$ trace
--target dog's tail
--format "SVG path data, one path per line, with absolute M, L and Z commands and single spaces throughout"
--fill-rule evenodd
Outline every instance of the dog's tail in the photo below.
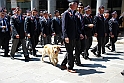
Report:
M 40 50 L 37 51 L 41 54 L 42 54 L 42 51 Z

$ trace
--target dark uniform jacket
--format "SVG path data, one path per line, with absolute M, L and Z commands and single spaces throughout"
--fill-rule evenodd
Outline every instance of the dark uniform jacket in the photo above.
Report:
M 16 35 L 19 35 L 20 39 L 21 39 L 25 38 L 25 34 L 24 21 L 25 20 L 23 16 L 22 15 L 18 16 L 17 15 L 13 15 L 11 18 L 11 22 L 12 32 L 12 37 L 15 38 L 16 38 Z
M 65 12 L 65 19 L 64 17 L 65 21 L 65 25 L 63 30 L 64 30 L 63 34 L 64 38 L 68 38 L 67 37 L 72 40 L 75 39 L 79 39 L 79 34 L 81 34 L 81 29 L 80 31 L 81 27 L 82 26 L 78 26 L 80 25 L 80 20 L 76 14 L 75 16 L 75 10 L 72 14 L 72 10 L 67 11 L 69 12 Z
M 119 24 L 117 20 L 113 18 L 112 17 L 109 21 L 109 28 L 111 33 L 112 31 L 112 35 L 117 36 L 118 36 L 118 33 L 120 33 L 119 28 Z
M 104 19 L 103 15 L 98 14 L 98 16 L 97 14 L 94 18 L 93 24 L 94 22 L 94 33 L 97 33 L 98 35 L 98 37 L 104 37 L 106 32 L 104 23 Z
M 11 35 L 10 23 L 8 19 L 6 18 L 4 18 L 5 25 L 4 26 L 6 25 L 7 29 L 5 28 L 4 30 L 5 32 L 2 31 L 3 29 L 1 26 L 3 26 L 3 19 L 0 18 L 0 34 L 0 38 L 4 37 L 8 37 L 10 40 L 11 36 L 10 33 Z
M 54 17 L 52 20 L 52 28 L 53 32 L 55 32 L 57 34 L 62 33 L 62 23 L 60 18 Z
M 40 20 L 40 22 L 42 29 L 42 33 L 46 35 L 46 36 L 51 35 L 52 35 L 53 31 L 52 30 L 51 24 L 52 24 L 51 20 L 49 19 L 42 18 L 42 20 Z
M 28 35 L 29 33 L 31 37 L 35 35 L 37 35 L 37 31 L 38 23 L 36 17 L 32 16 L 27 16 L 25 20 L 25 24 Z
M 105 19 L 105 26 L 107 35 L 108 37 L 110 33 L 109 26 L 109 19 Z
M 88 27 L 88 24 L 93 24 L 93 19 L 91 15 L 87 16 L 86 13 L 83 18 L 84 28 L 85 34 L 87 37 L 91 37 L 93 33 L 93 28 Z

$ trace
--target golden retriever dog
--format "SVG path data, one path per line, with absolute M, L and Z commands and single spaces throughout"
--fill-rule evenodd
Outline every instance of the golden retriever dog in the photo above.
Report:
M 43 58 L 44 58 L 45 55 L 48 55 L 49 57 L 50 62 L 55 66 L 57 65 L 58 61 L 58 54 L 61 50 L 59 46 L 58 45 L 54 45 L 46 44 L 43 49 L 41 55 L 42 53 L 42 61 L 44 62 Z

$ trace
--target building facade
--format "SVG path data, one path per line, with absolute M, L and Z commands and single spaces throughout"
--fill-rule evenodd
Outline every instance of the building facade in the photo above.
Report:
M 41 10 L 48 10 L 48 13 L 51 13 L 53 16 L 54 12 L 53 11 L 57 9 L 58 11 L 59 9 L 60 13 L 64 12 L 68 7 L 68 3 L 71 1 L 74 1 L 83 2 L 84 7 L 85 6 L 89 5 L 91 6 L 93 15 L 94 15 L 98 12 L 98 8 L 100 5 L 104 5 L 105 7 L 105 9 L 107 9 L 111 11 L 111 12 L 115 10 L 119 13 L 117 14 L 120 15 L 123 11 L 124 13 L 124 0 L 0 0 L 0 7 L 6 7 L 8 11 L 10 11 L 14 9 L 14 8 L 18 6 L 21 7 L 21 8 L 24 13 L 27 9 L 31 9 L 30 10 L 35 7 L 36 8 L 40 11 Z

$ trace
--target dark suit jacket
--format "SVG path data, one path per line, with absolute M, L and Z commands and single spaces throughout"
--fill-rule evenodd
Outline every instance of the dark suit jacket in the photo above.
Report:
M 78 30 L 82 28 L 78 25 L 80 22 L 80 21 L 77 15 L 75 15 L 75 12 L 73 15 L 70 9 L 68 12 L 65 12 L 65 16 L 64 20 L 65 18 L 64 22 L 65 20 L 65 25 L 63 30 L 64 30 L 63 34 L 64 38 L 68 38 L 67 37 L 72 40 L 74 39 L 78 39 L 79 38 L 79 34 L 81 34 L 80 30 Z
M 10 39 L 11 37 L 10 32 L 11 34 L 10 24 L 9 20 L 7 18 L 3 19 L 6 21 L 6 26 L 8 29 L 8 30 L 7 32 L 5 28 L 4 30 L 6 31 L 4 32 L 2 32 L 2 26 L 1 28 L 3 20 L 1 18 L 0 21 L 0 38 L 6 37 Z
M 52 28 L 53 32 L 55 32 L 57 34 L 62 33 L 62 26 L 61 19 L 59 17 L 58 20 L 55 16 L 52 20 Z
M 97 33 L 98 35 L 98 37 L 104 37 L 106 32 L 105 27 L 104 21 L 104 17 L 99 14 L 94 17 L 94 22 L 93 20 L 94 24 L 94 33 Z
M 93 32 L 93 28 L 89 28 L 88 25 L 89 24 L 93 24 L 93 20 L 92 16 L 88 16 L 84 15 L 83 21 L 84 25 L 84 30 L 87 37 L 91 37 Z
M 117 36 L 118 36 L 118 33 L 120 33 L 119 28 L 119 24 L 117 20 L 115 18 L 113 21 L 112 17 L 109 21 L 109 28 L 111 33 L 112 31 L 112 35 Z
M 42 28 L 42 33 L 48 36 L 48 35 L 52 35 L 53 31 L 52 30 L 51 23 L 52 25 L 51 19 L 46 20 L 44 17 L 41 21 L 40 19 L 40 23 Z
M 108 37 L 110 33 L 109 26 L 109 19 L 105 19 L 105 28 L 107 35 Z
M 11 23 L 12 31 L 12 37 L 15 38 L 16 38 L 16 35 L 19 35 L 20 36 L 20 40 L 21 39 L 25 38 L 25 33 L 24 22 L 24 18 L 21 14 L 21 17 L 14 15 L 13 15 L 11 19 Z M 21 19 L 20 20 L 20 18 L 21 18 Z
M 37 34 L 38 24 L 38 20 L 35 18 L 37 17 L 27 16 L 25 20 L 25 24 L 28 35 L 29 33 L 31 37 Z

